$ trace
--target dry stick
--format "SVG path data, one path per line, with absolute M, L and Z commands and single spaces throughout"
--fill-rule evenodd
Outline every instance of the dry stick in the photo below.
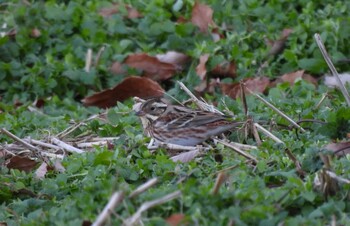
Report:
M 227 178 L 227 177 L 226 173 L 222 172 L 221 172 L 217 175 L 214 187 L 212 191 L 213 196 L 214 195 L 217 194 L 221 186 L 225 181 Z
M 288 156 L 293 162 L 295 165 L 297 171 L 300 176 L 303 177 L 306 175 L 305 171 L 303 171 L 300 163 L 297 159 L 288 148 L 285 148 L 285 151 Z
M 87 72 L 90 72 L 90 70 L 92 62 L 92 50 L 93 49 L 89 48 L 86 55 L 85 68 L 83 69 Z
M 94 66 L 97 67 L 99 62 L 99 60 L 106 47 L 106 45 L 103 45 L 99 50 L 96 56 Z
M 323 103 L 326 98 L 327 96 L 328 98 L 328 93 L 324 93 L 322 97 L 318 103 L 317 105 L 316 103 L 316 107 L 315 105 L 314 110 L 318 109 L 322 103 Z
M 333 75 L 336 79 L 339 85 L 341 91 L 345 98 L 348 105 L 349 107 L 350 105 L 350 96 L 348 92 L 340 78 L 338 73 L 335 68 L 327 52 L 319 34 L 317 32 L 314 36 L 314 37 L 319 48 L 325 60 Z
M 129 198 L 133 198 L 144 192 L 153 186 L 158 182 L 158 178 L 152 178 L 152 179 L 141 185 L 134 190 L 129 196 Z
M 56 150 L 60 150 L 61 148 L 55 145 L 54 145 L 47 143 L 37 140 L 30 138 L 25 138 L 27 139 L 23 139 L 29 142 L 30 143 L 38 145 L 44 147 Z
M 259 95 L 255 93 L 248 88 L 246 86 L 246 88 L 251 94 L 255 96 L 264 103 L 280 115 L 291 123 L 296 127 L 300 129 L 303 133 L 304 132 L 306 131 L 299 125 L 288 116 L 274 106 Z
M 274 140 L 275 142 L 284 144 L 285 143 L 270 132 L 263 127 L 257 123 L 254 123 L 253 126 L 260 130 L 262 132 L 267 136 Z
M 350 180 L 343 178 L 337 175 L 333 172 L 329 170 L 324 171 L 332 178 L 338 181 L 339 182 L 347 184 L 350 184 Z
M 142 204 L 140 208 L 138 209 L 136 213 L 126 220 L 125 225 L 127 226 L 131 226 L 136 224 L 140 219 L 143 212 L 146 211 L 151 208 L 162 204 L 172 200 L 181 196 L 181 192 L 180 191 L 176 191 L 163 197 L 155 200 L 146 202 Z
M 244 111 L 246 118 L 248 115 L 248 107 L 247 103 L 246 98 L 244 87 L 244 84 L 241 80 L 240 84 L 240 88 L 242 101 Z
M 222 144 L 232 149 L 239 154 L 250 160 L 255 161 L 253 162 L 258 163 L 258 160 L 252 156 L 250 154 L 246 153 L 230 143 L 217 139 L 214 138 L 214 141 Z
M 100 226 L 104 225 L 104 222 L 109 218 L 111 213 L 115 207 L 121 203 L 124 197 L 124 193 L 122 192 L 115 192 L 111 197 L 109 201 L 92 225 L 93 226 Z
M 20 138 L 16 136 L 4 128 L 1 128 L 1 132 L 5 134 L 15 140 L 22 144 L 28 148 L 33 151 L 35 151 L 39 152 L 39 149 L 36 147 L 27 142 Z
M 60 147 L 61 147 L 69 152 L 74 153 L 84 153 L 84 151 L 80 149 L 74 147 L 54 137 L 52 137 L 51 140 L 52 142 Z
M 190 96 L 193 101 L 199 108 L 203 110 L 212 112 L 217 113 L 223 115 L 225 115 L 224 114 L 215 108 L 215 107 L 200 100 L 185 86 L 182 82 L 178 81 L 177 82 L 184 91 Z

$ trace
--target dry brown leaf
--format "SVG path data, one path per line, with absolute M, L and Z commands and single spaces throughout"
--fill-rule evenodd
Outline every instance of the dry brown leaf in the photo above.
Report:
M 283 75 L 274 82 L 276 83 L 285 82 L 289 82 L 292 86 L 295 82 L 295 80 L 301 78 L 315 85 L 317 85 L 317 79 L 308 74 L 304 73 L 304 70 L 301 70 L 297 71 L 289 73 Z
M 114 3 L 112 7 L 106 8 L 102 8 L 99 10 L 99 14 L 104 17 L 106 17 L 108 18 L 114 14 L 120 13 L 119 12 L 120 4 L 116 3 Z M 136 10 L 136 9 L 129 5 L 125 5 L 125 7 L 127 10 L 127 15 L 126 17 L 130 19 L 139 18 L 143 16 Z
M 170 226 L 177 226 L 184 225 L 185 214 L 184 216 L 184 214 L 176 213 L 178 214 L 173 214 L 166 219 L 167 224 Z
M 16 169 L 21 170 L 26 172 L 30 172 L 37 164 L 37 162 L 28 158 L 29 157 L 23 157 L 15 156 L 10 159 L 6 166 L 10 169 Z
M 152 97 L 162 96 L 164 93 L 164 91 L 158 83 L 147 78 L 141 77 L 132 76 L 124 79 L 121 83 L 115 86 L 114 88 L 105 90 L 85 98 L 81 101 L 87 106 L 97 106 L 102 108 L 106 108 L 110 107 L 115 106 L 117 101 L 123 101 L 128 98 L 136 96 L 144 99 Z
M 141 54 L 137 54 L 129 55 L 121 65 L 119 62 L 114 62 L 110 70 L 114 73 L 121 74 L 125 73 L 125 70 L 122 65 L 126 65 L 133 68 L 143 71 L 143 76 L 147 77 L 156 81 L 162 81 L 171 78 L 176 72 L 180 68 L 178 68 L 173 64 L 162 62 L 155 57 L 148 55 L 144 53 L 139 53 Z
M 346 142 L 334 143 L 331 143 L 329 144 L 324 147 L 324 149 L 332 151 L 334 154 L 340 157 L 347 155 L 345 154 L 350 154 L 350 141 Z
M 247 88 L 248 88 L 254 92 L 262 93 L 269 87 L 270 83 L 270 82 L 269 78 L 265 77 L 257 77 L 255 78 L 251 78 L 245 79 L 243 80 Z M 241 96 L 240 95 L 240 83 L 236 83 L 228 84 L 222 83 L 220 85 L 222 93 L 229 96 L 234 99 L 236 99 Z
M 48 166 L 44 161 L 35 172 L 35 178 L 40 179 L 44 179 L 46 174 L 48 170 L 47 167 Z
M 232 61 L 230 62 L 226 61 L 216 66 L 216 67 L 209 73 L 215 77 L 219 77 L 224 78 L 228 77 L 235 78 L 236 76 L 236 66 L 234 62 Z
M 201 56 L 200 55 L 199 63 L 196 68 L 196 72 L 198 76 L 199 76 L 201 80 L 204 80 L 207 72 L 206 67 L 206 62 L 207 62 L 209 58 L 209 54 L 205 54 Z
M 194 25 L 198 27 L 200 31 L 204 33 L 208 33 L 208 30 L 209 26 L 215 26 L 215 24 L 212 18 L 213 16 L 213 10 L 207 5 L 196 2 L 194 6 L 193 7 L 192 12 L 191 21 Z
M 174 51 L 168 51 L 167 53 L 163 54 L 158 54 L 157 53 L 156 58 L 161 62 L 172 64 L 176 66 L 177 68 L 182 69 L 186 63 L 188 63 L 190 59 L 190 57 L 182 53 L 181 53 Z
M 289 36 L 293 31 L 292 29 L 284 29 L 279 39 L 275 41 L 270 40 L 266 40 L 267 45 L 271 46 L 271 48 L 269 51 L 268 56 L 274 56 L 279 54 L 282 53 L 285 47 L 285 42 L 286 44 L 287 39 Z

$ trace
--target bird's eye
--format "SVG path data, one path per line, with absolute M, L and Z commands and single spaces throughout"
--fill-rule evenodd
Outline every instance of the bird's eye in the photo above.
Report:
M 156 109 L 153 105 L 150 109 L 152 111 L 154 111 Z

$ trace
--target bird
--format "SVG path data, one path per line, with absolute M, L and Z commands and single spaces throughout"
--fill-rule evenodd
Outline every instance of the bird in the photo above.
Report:
M 143 103 L 135 110 L 137 115 L 144 121 L 146 121 L 145 130 L 146 133 L 157 141 L 162 143 L 186 146 L 195 146 L 203 142 L 213 136 L 216 136 L 224 132 L 242 125 L 242 122 L 233 121 L 231 118 L 217 113 L 201 110 L 196 110 L 183 106 L 170 104 L 160 98 L 152 98 L 147 100 Z

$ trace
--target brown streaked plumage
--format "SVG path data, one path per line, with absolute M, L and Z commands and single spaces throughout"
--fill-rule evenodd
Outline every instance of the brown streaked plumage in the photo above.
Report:
M 169 104 L 159 99 L 151 99 L 141 104 L 140 109 L 136 111 L 137 115 L 146 119 L 147 119 L 148 123 L 146 130 L 150 136 L 156 140 L 161 142 L 186 146 L 194 146 L 206 140 L 212 136 L 215 136 L 233 128 L 240 126 L 243 123 L 239 122 L 230 121 L 228 117 L 216 113 L 205 111 L 195 110 L 182 106 Z

